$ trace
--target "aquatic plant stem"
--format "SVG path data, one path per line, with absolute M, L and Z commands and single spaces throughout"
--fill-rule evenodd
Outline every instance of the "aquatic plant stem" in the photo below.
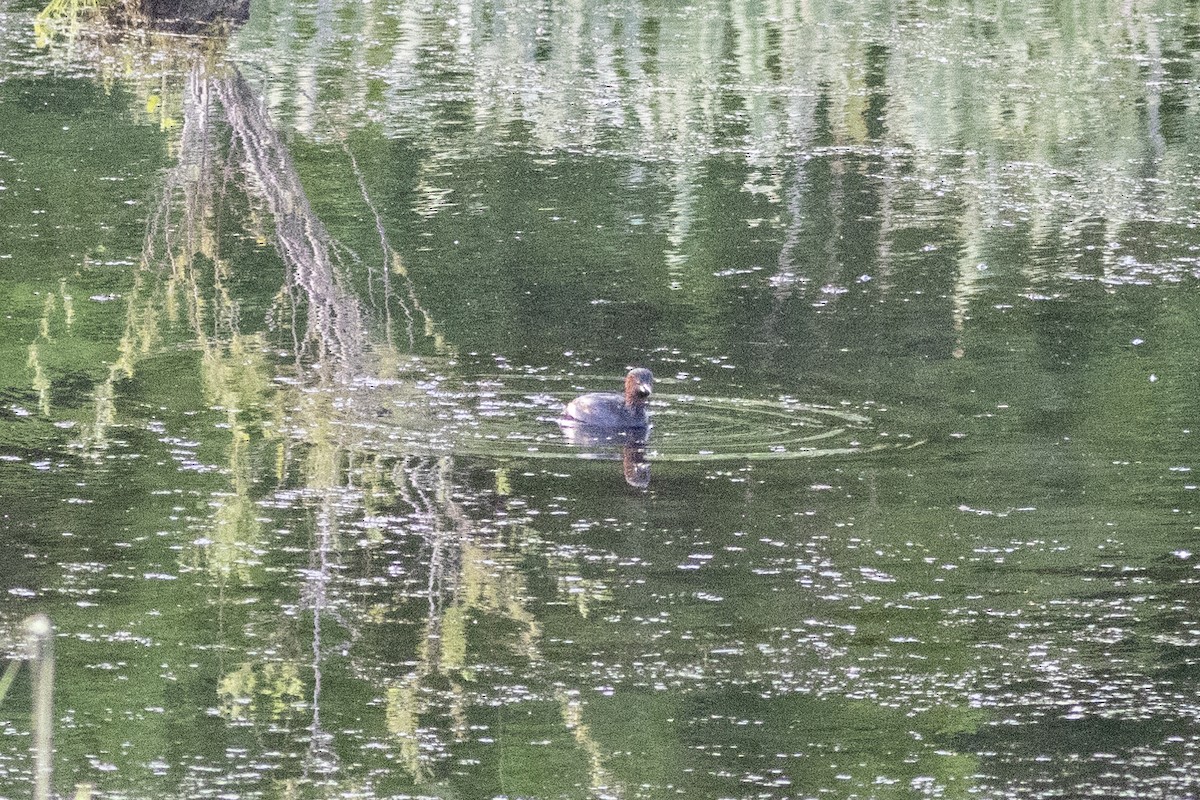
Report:
M 50 800 L 53 763 L 53 690 L 54 676 L 53 627 L 49 618 L 43 614 L 36 614 L 26 619 L 23 624 L 26 635 L 27 654 L 26 658 L 31 670 L 33 703 L 32 708 L 32 724 L 35 784 L 33 796 L 34 800 Z

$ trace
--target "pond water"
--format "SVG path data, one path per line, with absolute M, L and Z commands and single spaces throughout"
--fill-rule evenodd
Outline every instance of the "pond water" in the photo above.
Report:
M 45 612 L 56 626 L 55 787 L 102 798 L 293 797 L 629 798 L 1194 797 L 1200 789 L 1200 571 L 1196 445 L 1200 422 L 1200 109 L 1200 11 L 1181 2 L 987 9 L 968 4 L 730 2 L 546 4 L 379 0 L 253 0 L 250 22 L 219 40 L 123 32 L 19 2 L 0 9 L 0 468 L 0 642 L 18 658 L 22 619 Z M 646 441 L 570 442 L 554 420 L 580 391 L 614 390 L 635 364 L 657 376 Z M 29 672 L 21 671 L 0 707 L 0 799 L 32 794 Z

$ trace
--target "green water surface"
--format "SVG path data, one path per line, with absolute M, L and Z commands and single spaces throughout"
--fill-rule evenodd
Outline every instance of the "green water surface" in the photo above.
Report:
M 1200 106 L 1200 12 L 1186 2 L 1013 4 L 838 2 L 555 3 L 254 0 L 248 25 L 213 40 L 121 31 L 20 3 L 0 11 L 0 643 L 19 657 L 21 619 L 44 611 L 57 626 L 55 783 L 66 796 L 87 783 L 97 798 L 877 798 L 1194 797 L 1200 741 L 1200 574 L 1195 457 L 1200 418 Z M 554 420 L 577 392 L 615 388 L 633 364 L 656 373 L 646 488 L 629 485 L 620 443 L 571 444 Z M 21 672 L 0 709 L 0 799 L 31 796 L 29 675 Z

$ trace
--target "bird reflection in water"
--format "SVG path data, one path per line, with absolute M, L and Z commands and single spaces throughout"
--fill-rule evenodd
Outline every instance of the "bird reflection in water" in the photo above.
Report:
M 584 450 L 584 457 L 599 459 L 615 460 L 619 455 L 622 465 L 624 479 L 629 486 L 640 489 L 648 488 L 651 474 L 647 453 L 649 429 L 616 432 L 592 430 L 587 426 L 564 424 L 560 419 L 560 425 L 565 438 L 571 444 Z
M 647 488 L 650 482 L 650 466 L 646 456 L 646 438 L 644 437 L 635 442 L 631 440 L 623 445 L 622 452 L 623 473 L 626 481 L 632 487 L 642 489 Z

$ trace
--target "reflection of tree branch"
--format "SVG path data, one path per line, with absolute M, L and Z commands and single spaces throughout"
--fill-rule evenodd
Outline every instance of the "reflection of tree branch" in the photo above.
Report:
M 276 247 L 288 270 L 290 279 L 306 293 L 309 307 L 308 330 L 321 346 L 320 356 L 332 356 L 343 375 L 350 375 L 360 363 L 365 344 L 364 324 L 357 298 L 339 284 L 335 277 L 331 253 L 332 238 L 311 207 L 285 143 L 271 125 L 265 106 L 240 75 L 216 81 L 215 87 L 231 129 L 243 153 L 243 167 L 249 179 L 249 189 L 258 192 L 266 202 L 275 226 Z
M 392 329 L 391 320 L 391 282 L 388 275 L 394 259 L 399 264 L 399 254 L 392 248 L 380 213 L 370 197 L 365 178 L 353 153 L 349 147 L 344 135 L 339 135 L 339 140 L 345 153 L 349 160 L 364 202 L 370 211 L 373 217 L 383 257 L 382 272 L 382 283 L 384 295 L 384 305 L 385 325 L 389 335 Z M 406 319 L 406 329 L 409 346 L 415 345 L 414 324 L 411 308 L 401 299 L 400 304 Z M 369 272 L 368 291 L 373 300 L 374 292 L 373 270 L 368 267 Z M 409 280 L 410 298 L 415 302 L 415 295 Z
M 523 556 L 489 537 L 456 497 L 452 460 L 447 457 L 419 459 L 409 456 L 399 458 L 391 473 L 399 502 L 406 508 L 396 522 L 401 531 L 418 534 L 423 544 L 421 557 L 413 560 L 413 568 L 428 570 L 419 589 L 411 583 L 397 593 L 403 600 L 423 603 L 424 624 L 415 665 L 403 676 L 389 677 L 384 695 L 387 725 L 399 748 L 400 762 L 418 785 L 433 779 L 438 762 L 449 757 L 451 744 L 467 738 L 473 664 L 468 658 L 468 643 L 477 629 L 472 623 L 477 616 L 489 615 L 518 626 L 510 647 L 534 670 L 546 660 L 540 649 L 542 624 L 526 605 L 530 592 L 521 562 Z M 563 727 L 585 757 L 594 796 L 621 797 L 625 792 L 606 767 L 605 751 L 585 722 L 580 692 L 559 686 L 552 693 L 560 708 Z M 449 716 L 448 731 L 432 724 L 430 718 L 440 719 Z M 374 673 L 379 666 L 365 663 L 365 673 Z
M 382 282 L 384 297 L 384 316 L 385 328 L 390 341 L 392 333 L 391 301 L 398 302 L 404 314 L 407 338 L 410 349 L 415 344 L 414 310 L 423 318 L 425 336 L 434 338 L 437 352 L 441 353 L 447 350 L 446 342 L 436 331 L 433 318 L 420 302 L 415 287 L 404 265 L 400 252 L 392 245 L 384 224 L 383 217 L 372 198 L 358 161 L 341 131 L 334 131 L 349 161 L 365 205 L 372 215 L 379 239 L 382 256 Z M 403 281 L 407 296 L 407 300 L 393 296 L 391 277 L 393 273 Z M 374 285 L 373 272 L 368 265 L 368 292 L 374 303 Z
M 310 740 L 304 766 L 305 773 L 312 769 L 321 774 L 332 774 L 340 760 L 333 746 L 335 736 L 322 728 L 320 719 L 323 667 L 325 655 L 322 648 L 322 623 L 324 614 L 332 610 L 328 589 L 334 573 L 330 557 L 336 533 L 336 510 L 326 497 L 326 504 L 320 511 L 315 526 L 317 541 L 311 552 L 312 564 L 305 577 L 304 598 L 312 612 L 311 666 L 313 677 L 311 700 L 312 718 L 309 726 Z

